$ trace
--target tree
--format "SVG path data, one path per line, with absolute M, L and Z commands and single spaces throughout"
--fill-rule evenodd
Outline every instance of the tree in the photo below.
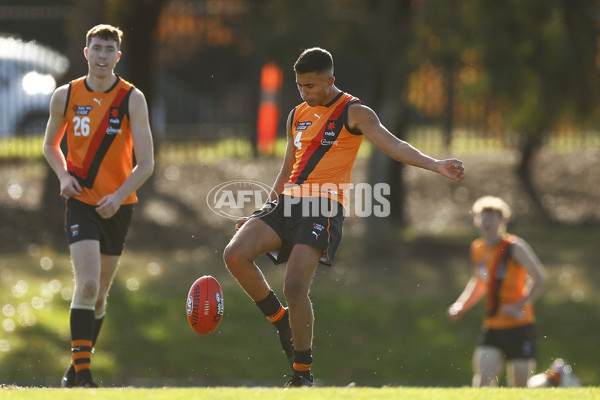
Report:
M 470 20 L 469 9 L 466 5 L 468 1 L 427 0 L 415 13 L 415 42 L 413 51 L 418 59 L 418 64 L 422 65 L 428 63 L 441 72 L 442 82 L 441 93 L 437 94 L 440 99 L 424 99 L 433 102 L 440 102 L 444 105 L 440 115 L 432 115 L 440 118 L 444 136 L 444 145 L 449 149 L 452 141 L 455 124 L 457 88 L 461 83 L 457 77 L 459 71 L 465 66 L 464 53 L 469 49 L 470 41 Z
M 352 0 L 306 1 L 301 8 L 295 3 L 272 1 L 251 3 L 248 27 L 258 57 L 271 57 L 284 66 L 284 70 L 303 48 L 318 45 L 331 49 L 337 59 L 337 78 L 347 66 L 338 67 L 340 59 L 351 60 L 353 70 L 368 71 L 353 81 L 342 80 L 344 89 L 351 92 L 358 81 L 367 82 L 370 88 L 358 93 L 364 99 L 371 94 L 369 103 L 379 114 L 385 125 L 403 139 L 410 123 L 409 112 L 414 112 L 406 98 L 407 79 L 411 73 L 430 63 L 446 77 L 440 95 L 445 97 L 444 125 L 448 144 L 458 116 L 470 107 L 481 109 L 477 128 L 484 130 L 491 128 L 514 133 L 521 160 L 515 172 L 522 183 L 524 191 L 543 220 L 552 222 L 556 219 L 546 208 L 531 174 L 535 155 L 549 132 L 561 125 L 580 126 L 596 116 L 599 94 L 597 59 L 598 51 L 599 26 L 595 17 L 598 10 L 597 2 L 590 0 L 508 1 L 464 0 L 449 2 L 444 0 L 404 1 L 377 0 L 365 1 Z M 405 224 L 403 194 L 402 165 L 392 163 L 375 150 L 370 165 L 371 181 L 387 181 L 391 186 L 392 216 L 389 220 L 396 226 Z M 467 70 L 470 78 L 457 80 L 457 74 Z
M 598 31 L 598 23 L 594 16 L 598 9 L 597 2 L 560 0 L 524 2 L 517 1 L 495 2 L 479 0 L 473 10 L 479 18 L 474 27 L 477 50 L 482 69 L 486 72 L 481 76 L 488 84 L 485 90 L 499 101 L 507 128 L 518 133 L 518 145 L 521 156 L 516 172 L 523 185 L 524 190 L 543 219 L 548 222 L 556 222 L 555 217 L 547 210 L 532 179 L 531 171 L 534 158 L 547 134 L 561 124 L 579 125 L 581 121 L 592 116 L 598 97 L 598 71 L 596 66 Z
M 117 25 L 124 31 L 124 44 L 127 70 L 126 74 L 144 94 L 149 108 L 151 108 L 154 100 L 153 79 L 155 73 L 156 57 L 155 51 L 156 45 L 156 30 L 160 14 L 167 0 L 135 0 L 124 2 L 116 2 L 108 7 L 109 14 L 115 14 L 108 19 L 117 21 Z M 153 192 L 154 184 L 154 175 L 152 175 L 138 191 L 146 196 L 140 196 L 140 200 L 147 198 L 147 195 Z M 153 135 L 155 149 L 160 145 L 161 136 Z

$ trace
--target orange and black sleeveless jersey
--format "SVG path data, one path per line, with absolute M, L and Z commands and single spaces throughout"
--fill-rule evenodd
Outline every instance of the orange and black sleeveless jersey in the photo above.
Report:
M 524 317 L 517 319 L 511 318 L 498 312 L 503 305 L 518 301 L 526 295 L 528 272 L 524 267 L 516 263 L 510 256 L 511 247 L 518 239 L 512 235 L 505 235 L 498 245 L 494 247 L 487 247 L 484 240 L 480 237 L 471 243 L 471 256 L 476 275 L 487 284 L 487 291 L 486 306 L 487 314 L 484 320 L 484 326 L 493 329 L 506 329 L 530 324 L 535 321 L 532 304 L 528 301 L 524 307 Z
M 114 85 L 107 92 L 94 92 L 86 85 L 85 76 L 70 82 L 64 116 L 67 122 L 66 130 L 68 143 L 67 166 L 68 172 L 77 178 L 82 187 L 82 195 L 73 197 L 87 204 L 94 205 L 103 197 L 116 191 L 130 175 L 133 168 L 133 142 L 129 122 L 129 98 L 134 86 L 119 77 Z M 137 202 L 137 197 L 134 191 L 122 204 L 129 204 Z
M 291 128 L 296 148 L 295 153 L 295 161 L 289 178 L 285 185 L 284 194 L 304 197 L 313 196 L 329 197 L 343 204 L 347 204 L 345 196 L 351 182 L 351 171 L 363 138 L 362 132 L 352 131 L 347 125 L 347 112 L 349 105 L 361 101 L 347 93 L 341 93 L 327 105 L 311 107 L 304 103 L 297 106 L 293 112 Z

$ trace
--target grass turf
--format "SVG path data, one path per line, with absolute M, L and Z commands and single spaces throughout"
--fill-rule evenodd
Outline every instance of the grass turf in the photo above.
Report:
M 370 400 L 374 399 L 449 400 L 484 400 L 566 400 L 570 399 L 589 400 L 600 398 L 600 389 L 595 387 L 552 389 L 519 389 L 485 388 L 478 389 L 468 388 L 408 388 L 404 387 L 374 388 L 355 387 L 351 388 L 339 388 L 333 387 L 289 390 L 285 391 L 279 388 L 174 388 L 149 389 L 129 388 L 99 389 L 73 389 L 69 390 L 34 388 L 20 388 L 11 387 L 0 390 L 3 400 L 46 400 L 59 398 L 64 400 L 79 399 L 83 396 L 101 400 L 127 400 L 133 398 L 149 400 L 186 400 L 192 398 L 196 400 L 208 399 L 235 400 L 305 399 L 322 400 L 341 399 L 348 400 L 361 399 Z

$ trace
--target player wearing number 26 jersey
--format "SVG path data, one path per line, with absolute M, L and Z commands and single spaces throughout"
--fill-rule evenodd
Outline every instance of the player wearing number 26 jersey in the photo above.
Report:
M 82 187 L 81 195 L 73 197 L 89 205 L 96 205 L 101 198 L 108 194 L 115 192 L 131 173 L 133 166 L 133 142 L 129 122 L 129 98 L 134 86 L 119 77 L 112 87 L 103 93 L 94 91 L 86 84 L 85 76 L 72 81 L 69 85 L 65 110 L 65 118 L 67 122 L 67 138 L 68 142 L 67 169 L 70 174 L 76 177 Z M 132 192 L 122 204 L 129 204 L 137 202 L 136 192 Z
M 54 90 L 50 104 L 50 115 L 46 128 L 44 142 L 44 156 L 60 182 L 60 195 L 65 201 L 65 232 L 68 240 L 75 280 L 75 284 L 70 308 L 69 323 L 71 330 L 71 362 L 61 380 L 61 387 L 97 387 L 92 375 L 92 354 L 106 313 L 106 299 L 114 277 L 130 223 L 134 205 L 137 201 L 136 191 L 151 175 L 154 168 L 153 145 L 146 101 L 143 93 L 115 74 L 114 69 L 121 56 L 120 48 L 123 32 L 115 26 L 102 24 L 91 28 L 86 35 L 86 46 L 83 51 L 88 67 L 88 74 Z M 66 133 L 67 139 L 67 154 L 62 153 L 61 142 Z

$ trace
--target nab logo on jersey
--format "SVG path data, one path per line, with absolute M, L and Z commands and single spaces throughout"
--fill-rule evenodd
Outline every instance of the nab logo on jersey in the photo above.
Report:
M 324 146 L 331 146 L 338 143 L 336 139 L 338 134 L 339 133 L 334 130 L 336 129 L 336 125 L 335 121 L 327 121 L 329 122 L 325 125 L 327 130 L 323 133 L 324 137 L 321 141 L 321 145 Z
M 119 107 L 111 107 L 109 113 L 109 126 L 106 131 L 107 134 L 116 134 L 121 133 L 121 129 L 122 117 L 120 114 Z

